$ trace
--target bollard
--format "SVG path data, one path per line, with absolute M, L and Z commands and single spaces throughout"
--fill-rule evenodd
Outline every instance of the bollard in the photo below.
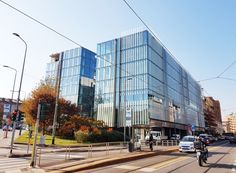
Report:
M 91 157 L 92 159 L 92 145 L 89 145 L 88 154 L 89 159 Z
M 42 151 L 41 150 L 43 149 L 39 148 L 38 148 L 36 153 L 36 157 L 37 155 L 39 157 L 38 166 L 40 166 L 41 162 L 41 155 Z M 38 152 L 39 149 L 39 154 Z
M 66 161 L 67 159 L 67 146 L 66 146 L 65 159 Z
M 70 159 L 71 149 L 69 145 L 69 158 L 67 159 Z
M 109 154 L 109 142 L 107 143 L 108 145 L 108 156 Z
M 106 143 L 106 154 L 107 156 L 109 154 L 108 149 L 108 145 L 110 144 Z

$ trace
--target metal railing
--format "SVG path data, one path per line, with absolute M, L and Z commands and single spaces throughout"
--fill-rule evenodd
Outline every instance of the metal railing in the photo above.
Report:
M 119 142 L 108 142 L 104 143 L 86 144 L 84 144 L 78 145 L 73 147 L 71 146 L 67 146 L 65 147 L 52 150 L 46 147 L 38 147 L 37 150 L 37 165 L 39 166 L 43 165 L 52 164 L 53 162 L 57 162 L 61 161 L 62 162 L 66 160 L 71 160 L 86 159 L 94 157 L 100 157 L 109 156 L 113 154 L 125 152 L 124 151 L 128 152 L 127 151 L 127 143 Z
M 82 144 L 75 146 L 68 146 L 61 148 L 56 148 L 52 150 L 52 148 L 44 147 L 38 147 L 37 150 L 37 165 L 40 166 L 45 166 L 48 164 L 63 162 L 67 160 L 72 160 L 87 159 L 95 157 L 109 157 L 114 154 L 119 154 L 123 152 L 128 152 L 128 142 L 125 143 L 121 142 L 107 142 L 105 143 L 83 144 Z M 156 141 L 156 145 L 153 145 L 154 149 L 154 151 L 159 149 L 161 149 L 157 147 L 164 146 L 162 147 L 169 146 L 177 146 L 179 142 L 176 140 L 164 140 L 160 141 Z M 134 145 L 134 150 L 137 150 L 136 151 L 149 149 L 149 144 L 144 141 L 141 141 L 141 143 L 135 142 Z

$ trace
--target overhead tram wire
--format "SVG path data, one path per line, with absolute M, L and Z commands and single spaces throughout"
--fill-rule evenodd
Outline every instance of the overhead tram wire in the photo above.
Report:
M 217 76 L 217 78 L 219 78 L 230 68 L 236 63 L 236 61 L 233 61 L 226 69 Z
M 212 78 L 208 78 L 197 81 L 197 82 L 201 82 L 205 81 L 214 80 L 218 78 L 219 77 L 210 77 Z
M 235 81 L 236 83 L 236 79 L 232 78 L 222 77 L 218 77 L 221 79 L 230 80 L 231 81 Z
M 215 77 L 208 78 L 200 80 L 197 82 L 202 82 L 210 80 L 218 79 L 222 79 L 236 81 L 236 79 L 231 78 L 221 77 L 224 73 L 232 67 L 236 62 L 236 61 L 233 61 L 231 64 L 218 75 Z
M 20 10 L 9 4 L 2 0 L 0 0 L 0 2 L 1 2 L 6 5 L 18 12 L 34 21 L 39 24 L 52 31 L 62 37 L 79 46 L 82 47 L 80 44 L 74 41 L 68 37 L 60 33 L 54 29 L 50 27 L 36 19 Z
M 7 6 L 20 13 L 26 17 L 32 20 L 42 26 L 50 30 L 58 35 L 71 42 L 75 44 L 80 47 L 84 47 L 80 45 L 80 44 L 73 40 L 61 33 L 57 31 L 51 27 L 47 25 L 36 19 L 30 15 L 27 14 L 21 10 L 20 10 L 13 6 L 9 4 L 2 0 L 0 0 L 0 2 L 1 2 Z M 148 82 L 138 76 L 137 76 L 133 74 L 132 74 L 124 69 L 120 67 L 119 67 L 121 70 L 125 72 L 125 74 L 129 74 L 131 77 L 136 78 L 147 84 L 148 84 Z M 97 57 L 104 60 L 105 61 L 109 63 L 114 66 L 116 65 L 114 64 L 101 56 L 96 54 Z M 158 87 L 158 88 L 163 86 L 153 86 L 154 88 Z M 154 34 L 153 31 L 152 33 Z

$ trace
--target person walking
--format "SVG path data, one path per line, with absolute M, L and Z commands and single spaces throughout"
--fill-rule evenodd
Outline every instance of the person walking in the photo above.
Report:
M 149 141 L 150 150 L 153 151 L 153 136 L 154 135 L 150 134 Z

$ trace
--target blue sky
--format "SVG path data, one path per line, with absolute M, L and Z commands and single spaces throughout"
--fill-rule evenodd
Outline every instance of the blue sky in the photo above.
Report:
M 200 80 L 216 76 L 223 72 L 226 67 L 236 61 L 235 51 L 236 45 L 236 14 L 235 10 L 236 6 L 236 1 L 232 0 L 154 0 L 127 0 L 130 4 L 156 34 L 156 35 L 175 57 L 196 80 Z M 73 0 L 69 1 L 63 0 L 32 0 L 34 1 L 26 0 L 17 1 L 11 0 L 4 1 L 32 16 L 87 48 L 96 52 L 96 44 L 120 36 L 122 32 L 139 27 L 144 27 L 125 4 L 122 0 Z M 16 37 L 11 34 L 14 32 L 20 34 L 28 44 L 28 50 L 22 87 L 22 99 L 27 96 L 40 80 L 44 78 L 45 73 L 46 63 L 50 61 L 49 55 L 53 53 L 77 47 L 76 45 L 34 22 L 0 2 L 0 65 L 8 65 L 18 70 L 16 88 L 18 91 L 24 52 L 24 44 Z M 203 94 L 207 96 L 209 95 L 216 99 L 220 100 L 223 115 L 236 111 L 236 106 L 234 102 L 236 95 L 236 82 L 222 79 L 217 79 L 200 82 L 204 90 Z M 11 97 L 11 92 L 14 76 L 14 71 L 0 66 L 0 97 Z M 236 79 L 236 64 L 235 64 L 221 76 Z M 16 92 L 13 98 L 17 98 Z

